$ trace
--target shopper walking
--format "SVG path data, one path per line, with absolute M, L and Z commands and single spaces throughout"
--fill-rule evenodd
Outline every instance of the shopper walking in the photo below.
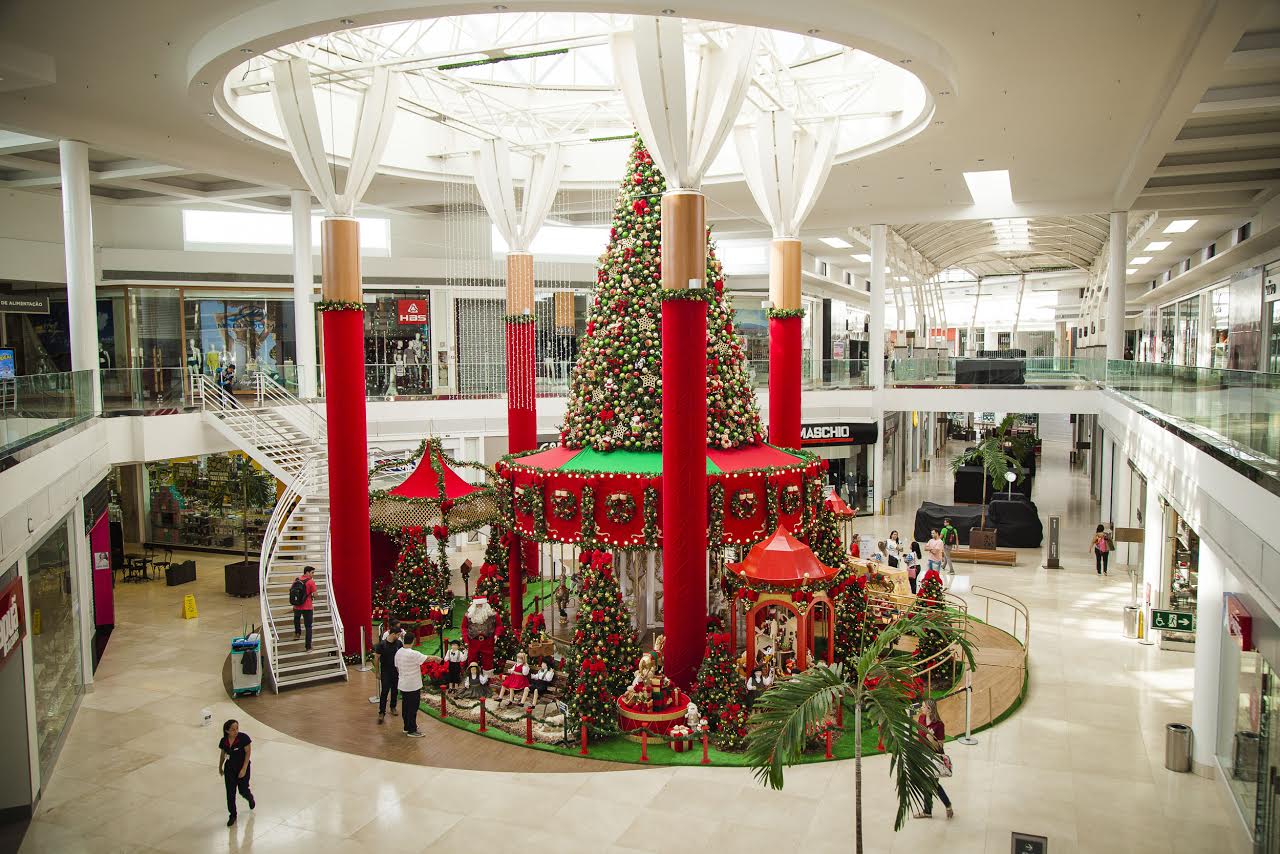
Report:
M 404 646 L 401 640 L 402 630 L 397 621 L 393 621 L 375 648 L 378 657 L 380 682 L 378 717 L 377 724 L 383 724 L 389 701 L 390 711 L 393 717 L 397 712 L 398 671 L 395 662 L 395 655 Z
M 227 807 L 229 815 L 227 826 L 232 826 L 237 821 L 237 791 L 248 803 L 251 810 L 255 809 L 256 802 L 250 788 L 251 740 L 247 734 L 240 731 L 238 721 L 233 718 L 224 722 L 223 729 L 224 735 L 218 744 L 219 752 L 218 772 L 224 781 Z
M 1114 542 L 1110 533 L 1106 531 L 1104 525 L 1099 524 L 1097 528 L 1091 544 L 1094 555 L 1097 574 L 1102 575 L 1108 575 L 1109 553 L 1114 550 Z
M 918 543 L 913 541 L 908 549 L 904 550 L 902 556 L 902 562 L 906 570 L 911 592 L 914 595 L 917 591 L 917 580 L 920 548 Z
M 889 566 L 894 568 L 899 567 L 902 555 L 903 547 L 897 530 L 892 530 L 886 543 L 888 562 Z
M 423 684 L 421 667 L 428 657 L 412 648 L 413 635 L 406 635 L 403 646 L 395 653 L 394 663 L 398 676 L 398 687 L 401 693 L 401 704 L 404 732 L 409 737 L 420 738 L 425 736 L 418 730 L 416 721 L 420 703 Z
M 934 752 L 937 758 L 935 763 L 939 776 L 951 776 L 950 762 L 945 753 L 945 726 L 938 714 L 935 699 L 924 700 L 922 712 L 918 719 L 922 738 Z M 944 788 L 939 783 L 936 787 L 936 793 L 946 809 L 946 816 L 949 820 L 954 814 L 951 802 Z M 915 813 L 915 818 L 930 818 L 932 814 L 933 792 L 925 795 L 923 811 Z
M 927 566 L 927 570 L 940 570 L 945 564 L 946 558 L 944 544 L 936 529 L 931 529 L 931 539 L 923 546 L 928 557 Z
M 302 626 L 305 622 L 305 648 L 308 652 L 312 649 L 313 631 L 313 598 L 317 591 L 317 586 L 314 578 L 315 568 L 307 565 L 300 576 L 293 581 L 289 593 L 289 600 L 294 610 L 294 641 L 298 640 L 302 635 Z
M 954 569 L 951 555 L 953 546 L 958 545 L 958 531 L 953 525 L 950 519 L 946 518 L 941 532 L 941 538 L 944 550 L 944 560 L 946 569 L 949 573 L 954 574 Z

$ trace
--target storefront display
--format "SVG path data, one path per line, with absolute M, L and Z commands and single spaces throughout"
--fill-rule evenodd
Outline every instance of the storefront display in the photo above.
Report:
M 801 447 L 827 461 L 826 485 L 835 491 L 843 501 L 857 510 L 857 515 L 872 515 L 870 464 L 871 450 L 877 440 L 879 432 L 875 423 L 846 422 L 842 423 L 802 423 L 801 428 Z
M 78 585 L 73 582 L 71 549 L 67 519 L 63 519 L 27 556 L 27 567 L 31 621 L 29 629 L 32 641 L 35 707 L 38 711 L 36 725 L 42 781 L 47 783 L 63 736 L 83 692 L 83 669 L 79 620 L 82 609 L 77 601 Z
M 149 543 L 232 552 L 255 552 L 261 543 L 276 500 L 276 483 L 270 475 L 238 451 L 146 464 L 146 474 L 149 485 Z
M 244 294 L 204 294 L 189 290 L 184 293 L 184 317 L 185 339 L 181 357 L 170 364 L 219 378 L 225 388 L 240 390 L 252 388 L 252 374 L 260 371 L 278 382 L 293 381 L 296 356 L 294 351 L 293 306 L 291 299 Z
M 366 303 L 365 315 L 366 387 L 370 395 L 400 396 L 428 395 L 432 391 L 430 294 L 427 290 L 415 291 L 371 292 L 374 301 Z

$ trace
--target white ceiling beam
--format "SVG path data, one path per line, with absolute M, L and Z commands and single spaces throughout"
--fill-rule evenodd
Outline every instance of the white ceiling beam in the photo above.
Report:
M 1280 132 L 1272 133 L 1257 133 L 1227 134 L 1197 138 L 1176 139 L 1169 147 L 1169 154 L 1199 153 L 1204 152 L 1237 150 L 1257 147 L 1280 146 Z
M 1226 68 L 1230 70 L 1247 70 L 1273 68 L 1280 68 L 1280 47 L 1266 47 L 1255 49 L 1233 51 L 1226 61 Z
M 165 177 L 189 174 L 194 170 L 186 168 L 140 160 L 123 160 L 110 163 L 99 171 L 90 173 L 90 181 L 108 182 L 123 179 Z
M 0 154 L 18 154 L 31 151 L 44 150 L 57 147 L 56 141 L 28 135 L 11 131 L 0 130 Z
M 1227 87 L 1208 90 L 1192 111 L 1193 116 L 1238 115 L 1270 111 L 1280 108 L 1280 88 L 1273 84 L 1262 84 L 1254 86 Z
M 1174 195 L 1185 193 L 1204 193 L 1254 189 L 1263 189 L 1280 186 L 1280 179 L 1244 179 L 1246 180 L 1205 183 L 1182 183 L 1164 186 L 1143 188 L 1142 196 L 1151 196 Z
M 1217 161 L 1202 163 L 1159 166 L 1154 170 L 1153 177 L 1166 177 L 1185 176 L 1280 169 L 1280 158 L 1258 159 L 1234 161 Z
M 58 174 L 60 170 L 59 164 L 13 155 L 0 155 L 0 165 L 8 168 L 17 169 L 37 175 L 48 174 Z

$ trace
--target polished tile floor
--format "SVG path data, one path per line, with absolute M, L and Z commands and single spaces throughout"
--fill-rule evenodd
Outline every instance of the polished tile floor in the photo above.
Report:
M 178 611 L 183 589 L 154 584 L 120 586 L 119 620 L 91 692 L 86 695 L 21 851 L 26 852 L 349 852 L 392 850 L 399 854 L 517 850 L 571 852 L 851 852 L 854 768 L 846 762 L 804 766 L 788 773 L 784 792 L 762 790 L 745 770 L 662 767 L 614 773 L 510 774 L 423 767 L 339 753 L 305 744 L 252 720 L 226 698 L 220 679 L 229 639 L 257 617 L 256 600 L 231 599 L 220 592 L 217 560 L 203 560 L 197 588 L 200 619 L 184 622 Z M 869 852 L 1009 852 L 1011 830 L 1046 835 L 1053 854 L 1159 851 L 1180 854 L 1245 851 L 1238 817 L 1216 782 L 1163 769 L 1163 727 L 1167 721 L 1189 721 L 1193 657 L 1122 639 L 1120 617 L 1130 589 L 1122 570 L 1098 578 L 1086 549 L 1097 512 L 1082 474 L 1066 470 L 1066 442 L 1049 440 L 1035 490 L 1042 514 L 1062 513 L 1064 570 L 1043 570 L 1038 552 L 1023 551 L 1015 568 L 960 568 L 961 574 L 1023 600 L 1031 612 L 1031 689 L 1022 710 L 968 747 L 952 745 L 957 774 L 946 786 L 956 805 L 956 818 L 913 821 L 895 835 L 887 759 L 878 756 L 864 763 L 865 839 Z M 221 720 L 236 714 L 254 741 L 253 787 L 260 806 L 227 830 L 215 746 Z M 894 503 L 900 514 L 885 520 L 859 519 L 860 529 L 881 537 L 894 525 L 905 531 L 921 499 L 949 500 L 946 467 L 935 463 L 932 473 L 916 475 Z M 203 708 L 211 709 L 214 727 L 201 727 Z

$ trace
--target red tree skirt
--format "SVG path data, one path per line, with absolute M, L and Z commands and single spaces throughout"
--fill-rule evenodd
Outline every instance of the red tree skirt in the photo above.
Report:
M 775 318 L 769 320 L 770 343 L 769 348 L 769 394 L 768 427 L 771 444 L 799 449 L 801 441 L 801 317 Z
M 665 300 L 662 307 L 662 354 L 663 534 L 665 673 L 678 687 L 687 689 L 694 679 L 703 654 L 706 612 L 707 509 L 706 436 L 707 429 L 706 304 L 698 300 Z
M 372 636 L 370 528 L 367 444 L 364 326 L 364 312 L 356 310 L 323 312 L 324 357 L 330 502 L 331 580 L 334 596 L 345 634 L 345 654 L 358 653 L 362 635 L 368 642 Z

